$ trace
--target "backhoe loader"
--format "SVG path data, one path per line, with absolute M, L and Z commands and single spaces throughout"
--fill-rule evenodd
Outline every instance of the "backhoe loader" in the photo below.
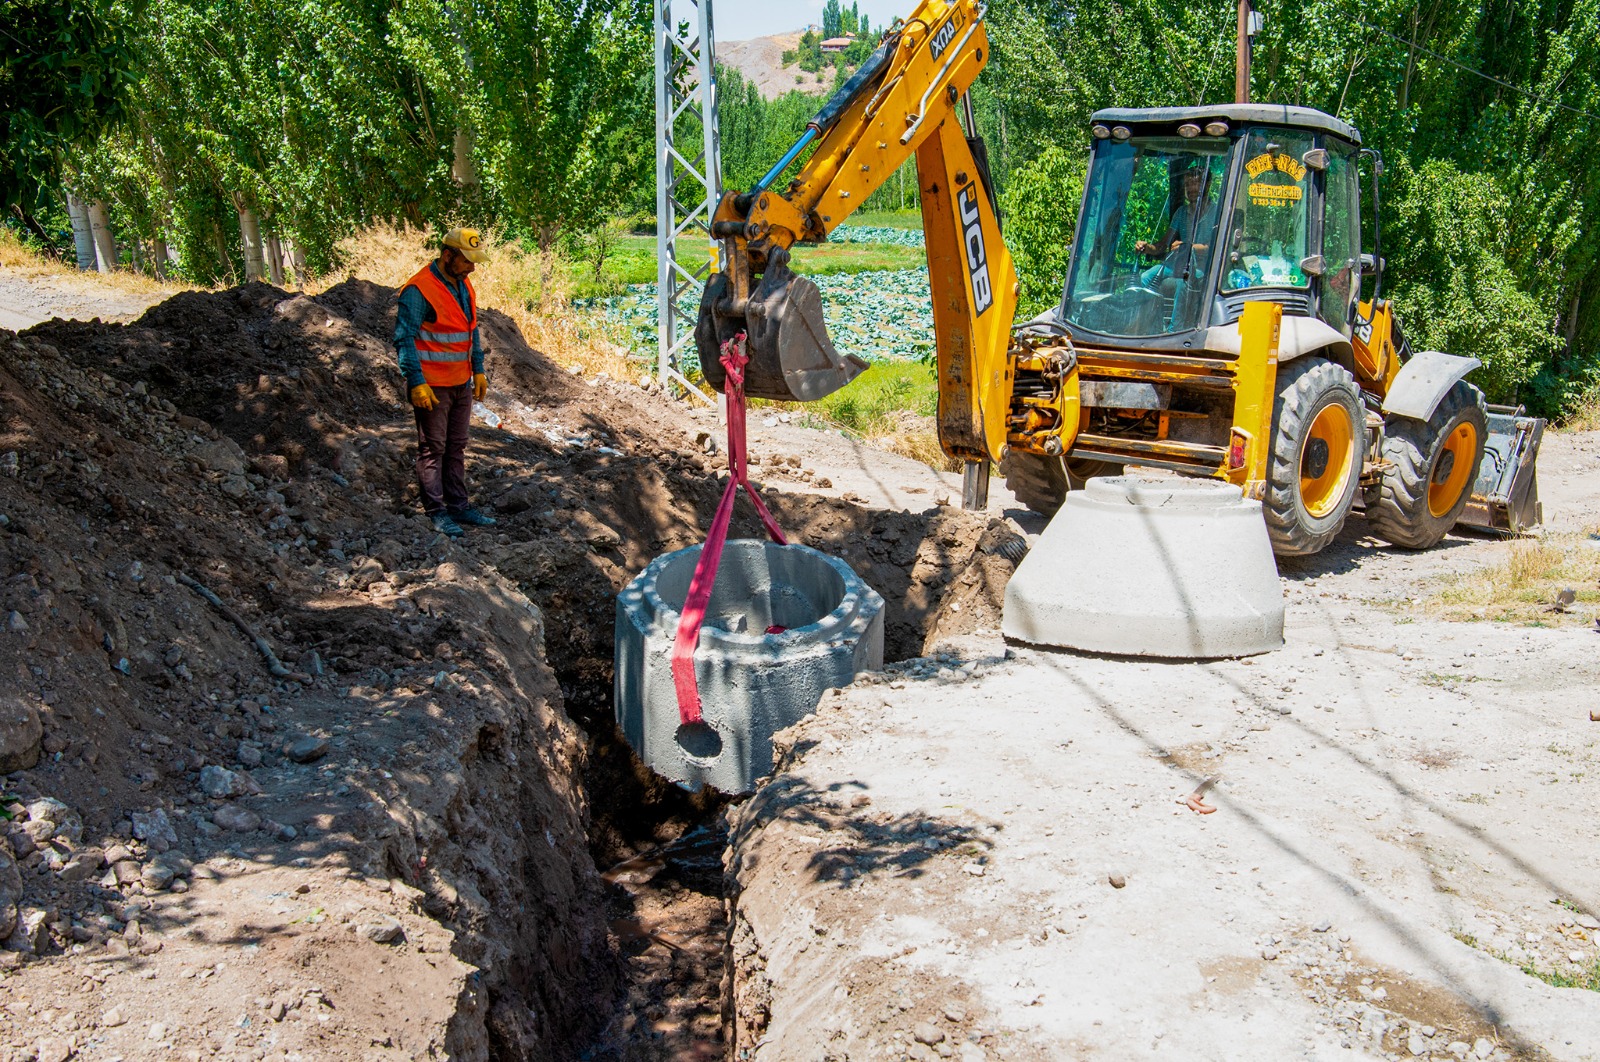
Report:
M 1136 465 L 1222 478 L 1260 502 L 1278 555 L 1310 555 L 1329 545 L 1359 503 L 1373 532 L 1402 548 L 1429 548 L 1461 518 L 1513 533 L 1539 521 L 1533 469 L 1543 422 L 1487 407 L 1481 391 L 1465 379 L 1476 359 L 1411 350 L 1382 291 L 1382 257 L 1361 251 L 1361 169 L 1371 169 L 1374 207 L 1382 161 L 1348 122 L 1308 108 L 1259 104 L 1101 110 L 1091 117 L 1092 148 L 1068 277 L 1060 304 L 1038 318 L 1016 323 L 1017 274 L 1003 237 L 985 148 L 973 120 L 969 90 L 989 58 L 980 0 L 924 0 L 822 108 L 794 145 L 751 190 L 724 195 L 710 227 L 724 249 L 724 265 L 704 290 L 695 336 L 705 378 L 721 391 L 720 343 L 743 331 L 748 338 L 747 394 L 777 400 L 815 401 L 851 381 L 866 364 L 836 351 L 826 333 L 818 288 L 788 268 L 792 245 L 821 241 L 909 158 L 916 158 L 937 344 L 938 430 L 944 452 L 966 462 L 965 506 L 983 507 L 993 462 L 1020 501 L 1050 515 L 1082 480 Z M 778 183 L 808 147 L 815 148 L 794 177 Z

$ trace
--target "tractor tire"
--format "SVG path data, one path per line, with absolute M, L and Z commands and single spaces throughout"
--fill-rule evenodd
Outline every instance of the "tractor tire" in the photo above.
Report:
M 1263 508 L 1272 548 L 1278 556 L 1304 556 L 1317 553 L 1333 541 L 1343 527 L 1358 492 L 1365 437 L 1365 417 L 1356 381 L 1349 371 L 1323 358 L 1307 357 L 1290 362 L 1279 374 L 1273 413 L 1273 433 Z
M 1427 422 L 1396 416 L 1386 426 L 1382 454 L 1388 466 L 1366 508 L 1369 525 L 1375 534 L 1398 547 L 1424 550 L 1438 543 L 1461 516 L 1476 482 L 1488 433 L 1485 400 L 1481 390 L 1462 380 L 1449 390 Z
M 1073 458 L 1012 451 L 1002 461 L 1000 467 L 1007 488 L 1029 509 L 1048 517 L 1055 516 L 1069 491 L 1082 489 L 1089 478 L 1120 475 L 1124 466 L 1106 461 Z

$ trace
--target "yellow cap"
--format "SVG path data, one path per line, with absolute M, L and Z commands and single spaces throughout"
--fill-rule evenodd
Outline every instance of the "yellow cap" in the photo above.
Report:
M 482 247 L 482 239 L 477 229 L 459 227 L 450 229 L 443 239 L 442 245 L 456 249 L 470 261 L 476 263 L 488 262 L 489 255 Z

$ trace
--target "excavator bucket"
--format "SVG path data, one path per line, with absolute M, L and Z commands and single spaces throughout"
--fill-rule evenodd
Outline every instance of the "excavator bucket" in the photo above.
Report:
M 1537 490 L 1536 462 L 1546 420 L 1524 416 L 1521 407 L 1490 406 L 1488 416 L 1489 435 L 1472 495 L 1459 520 L 1459 524 L 1507 534 L 1519 534 L 1542 523 L 1542 509 Z
M 827 333 L 819 290 L 814 282 L 789 270 L 786 255 L 776 251 L 741 314 L 732 311 L 727 274 L 716 274 L 704 289 L 695 335 L 703 375 L 719 393 L 724 389 L 724 371 L 719 360 L 721 344 L 743 330 L 747 336 L 746 350 L 751 359 L 746 371 L 745 391 L 749 396 L 771 400 L 810 402 L 826 397 L 852 381 L 868 364 L 855 356 L 838 354 Z

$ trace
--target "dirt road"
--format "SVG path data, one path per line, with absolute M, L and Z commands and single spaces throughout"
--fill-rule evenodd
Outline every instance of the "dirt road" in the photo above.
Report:
M 107 321 L 126 321 L 134 319 L 151 305 L 171 295 L 171 290 L 146 294 L 110 289 L 91 275 L 80 276 L 28 273 L 13 269 L 0 269 L 0 329 L 21 330 L 54 318 L 87 320 L 97 318 Z
M 1600 1059 L 1600 996 L 1587 989 L 1554 987 L 1518 968 L 1525 965 L 1557 983 L 1600 975 L 1600 850 L 1592 842 L 1600 789 L 1600 638 L 1587 614 L 1556 628 L 1435 621 L 1410 606 L 1446 577 L 1503 561 L 1507 543 L 1456 536 L 1428 554 L 1401 554 L 1363 538 L 1356 518 L 1336 549 L 1286 570 L 1287 647 L 1254 659 L 1207 663 L 1138 662 L 1005 645 L 992 631 L 954 641 L 947 656 L 903 664 L 845 691 L 790 733 L 787 767 L 736 816 L 729 876 L 735 907 L 736 1058 L 1498 1058 Z M 1600 437 L 1555 435 L 1545 446 L 1546 509 L 1553 532 L 1600 532 Z M 1192 812 L 1182 801 L 1209 778 L 1212 815 Z

